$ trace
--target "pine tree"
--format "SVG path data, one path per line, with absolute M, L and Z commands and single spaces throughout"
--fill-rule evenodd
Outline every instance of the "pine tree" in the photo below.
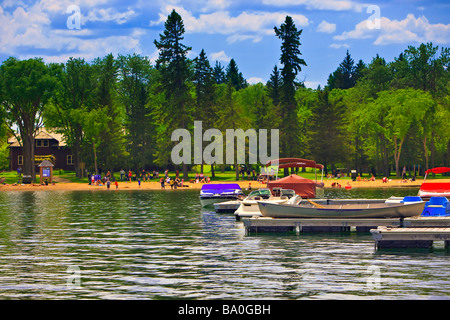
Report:
M 280 114 L 281 118 L 280 131 L 280 154 L 284 157 L 299 157 L 301 150 L 299 143 L 299 124 L 297 114 L 297 104 L 295 100 L 295 94 L 297 85 L 295 80 L 297 75 L 301 70 L 302 66 L 307 66 L 306 62 L 300 57 L 301 53 L 299 49 L 300 45 L 300 36 L 303 30 L 297 30 L 293 20 L 290 16 L 286 16 L 285 22 L 279 28 L 274 27 L 275 35 L 282 40 L 280 61 L 283 66 L 281 73 L 282 83 L 280 93 Z M 288 172 L 285 169 L 285 174 Z
M 239 69 L 235 60 L 233 59 L 232 58 L 229 64 L 226 69 L 226 80 L 227 82 L 231 82 L 231 84 L 236 91 L 246 87 L 248 85 L 247 84 L 241 72 L 239 72 Z
M 282 82 L 279 71 L 277 66 L 275 66 L 273 70 L 269 80 L 267 82 L 266 86 L 268 93 L 269 96 L 272 100 L 273 105 L 277 107 L 279 105 L 280 101 L 280 88 L 282 84 Z
M 192 107 L 193 103 L 189 93 L 188 81 L 191 75 L 186 55 L 192 49 L 184 45 L 180 42 L 184 39 L 183 35 L 185 31 L 183 21 L 180 15 L 174 9 L 165 21 L 165 30 L 160 36 L 160 41 L 153 41 L 159 52 L 159 57 L 156 62 L 156 66 L 160 71 L 161 75 L 160 88 L 165 95 L 165 101 L 163 109 L 163 118 L 160 120 L 165 124 L 159 138 L 164 140 L 164 148 L 169 147 L 170 144 L 168 140 L 173 130 L 178 129 L 187 129 L 192 120 Z M 188 173 L 187 164 L 183 162 L 183 178 L 188 180 Z M 169 159 L 159 159 L 161 164 Z
M 340 64 L 336 71 L 331 74 L 328 79 L 328 86 L 332 89 L 338 88 L 343 89 L 348 89 L 352 87 L 356 84 L 355 77 L 356 73 L 356 69 L 354 65 L 354 61 L 351 57 L 347 49 L 346 55 L 344 59 Z
M 120 95 L 120 100 L 125 108 L 126 116 L 125 127 L 127 131 L 127 149 L 130 154 L 130 159 L 134 169 L 138 170 L 151 163 L 151 159 L 153 146 L 152 142 L 153 138 L 152 134 L 154 130 L 153 123 L 150 118 L 150 106 L 148 105 L 150 88 L 154 75 L 155 70 L 152 67 L 148 58 L 134 54 L 125 56 L 120 55 L 118 58 L 119 70 L 119 80 L 118 91 Z
M 215 82 L 213 71 L 207 58 L 204 50 L 202 49 L 200 55 L 194 59 L 194 82 L 196 94 L 196 101 L 195 120 L 201 120 L 205 131 L 205 129 L 213 128 L 217 110 L 215 103 Z M 215 177 L 213 164 L 211 165 L 212 177 Z M 201 171 L 203 174 L 203 163 L 201 166 Z
M 214 78 L 216 82 L 216 84 L 221 84 L 226 82 L 226 77 L 223 66 L 219 63 L 221 62 L 216 61 L 215 64 L 213 71 Z

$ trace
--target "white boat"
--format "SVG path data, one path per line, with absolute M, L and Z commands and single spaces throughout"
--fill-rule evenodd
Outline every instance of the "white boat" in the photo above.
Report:
M 294 191 L 289 189 L 274 188 L 271 193 L 270 189 L 261 189 L 253 191 L 243 200 L 240 203 L 238 209 L 234 212 L 236 220 L 238 221 L 242 218 L 249 217 L 260 216 L 262 215 L 259 208 L 258 203 L 260 201 L 268 201 L 272 203 L 289 203 L 289 200 L 293 198 L 296 195 Z
M 239 185 L 235 183 L 224 183 L 222 184 L 206 184 L 202 185 L 202 188 L 200 192 L 200 201 L 203 207 L 211 205 L 218 202 L 222 202 L 230 200 L 235 200 L 241 198 L 245 196 L 241 189 Z
M 333 200 L 333 204 L 318 203 L 308 199 L 304 200 L 297 196 L 290 204 L 278 204 L 262 201 L 258 203 L 261 212 L 263 216 L 275 218 L 367 218 L 399 218 L 420 216 L 425 206 L 425 201 L 405 201 L 398 203 L 390 201 L 378 202 L 371 200 L 366 200 L 362 199 L 354 201 L 342 200 Z

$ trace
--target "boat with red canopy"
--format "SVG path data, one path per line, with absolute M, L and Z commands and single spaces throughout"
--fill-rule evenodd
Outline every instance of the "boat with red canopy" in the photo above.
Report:
M 303 198 L 316 198 L 316 190 L 323 190 L 324 186 L 323 179 L 323 172 L 324 166 L 312 160 L 297 158 L 282 158 L 280 159 L 271 160 L 266 163 L 266 167 L 273 166 L 278 166 L 278 169 L 303 167 L 314 168 L 315 170 L 315 181 L 301 177 L 295 174 L 273 181 L 268 181 L 267 186 L 271 191 L 275 188 L 290 189 L 295 191 L 295 193 Z M 321 182 L 317 182 L 317 169 L 322 169 L 322 175 Z
M 421 186 L 418 195 L 421 197 L 450 197 L 450 182 L 425 182 L 427 177 L 430 173 L 440 174 L 450 172 L 450 167 L 437 167 L 432 169 L 427 170 L 425 173 L 424 181 Z

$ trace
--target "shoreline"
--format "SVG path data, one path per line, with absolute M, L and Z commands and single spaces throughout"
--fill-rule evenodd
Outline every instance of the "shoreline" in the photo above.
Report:
M 5 191 L 102 191 L 100 190 L 108 191 L 107 185 L 98 186 L 94 186 L 83 183 L 63 182 L 58 182 L 52 185 L 10 185 L 0 185 L 0 192 Z M 384 183 L 380 179 L 375 181 L 355 181 L 347 180 L 332 179 L 328 180 L 324 180 L 324 188 L 332 188 L 332 183 L 339 182 L 343 190 L 349 182 L 352 188 L 400 188 L 404 187 L 419 188 L 423 181 L 403 182 L 400 180 L 394 180 Z M 182 190 L 200 190 L 203 183 L 187 183 L 188 187 L 180 187 L 171 190 L 170 185 L 166 185 L 164 189 L 162 189 L 160 183 L 155 181 L 147 182 L 141 182 L 140 187 L 137 182 L 129 182 L 121 181 L 117 190 L 115 184 L 111 183 L 109 191 L 135 190 L 164 190 L 169 191 Z M 244 191 L 249 187 L 250 182 L 252 189 L 267 188 L 266 184 L 263 184 L 256 181 L 214 181 L 210 183 L 238 183 Z M 449 183 L 450 179 L 442 179 L 434 180 L 430 179 L 426 182 L 445 182 Z

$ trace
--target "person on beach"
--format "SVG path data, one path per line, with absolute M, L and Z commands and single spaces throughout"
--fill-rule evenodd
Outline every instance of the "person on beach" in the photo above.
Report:
M 141 183 L 141 179 L 139 177 L 137 178 L 138 182 L 138 187 L 140 188 Z
M 122 168 L 120 171 L 120 178 L 122 182 L 125 175 L 125 172 Z
M 116 190 L 118 190 L 118 181 L 116 180 L 115 182 Z
M 131 182 L 132 174 L 131 170 L 129 170 L 128 174 L 129 182 Z
M 161 188 L 164 189 L 165 189 L 165 183 L 163 178 L 161 176 L 160 180 Z
M 110 188 L 110 180 L 107 180 L 106 183 L 108 191 Z

